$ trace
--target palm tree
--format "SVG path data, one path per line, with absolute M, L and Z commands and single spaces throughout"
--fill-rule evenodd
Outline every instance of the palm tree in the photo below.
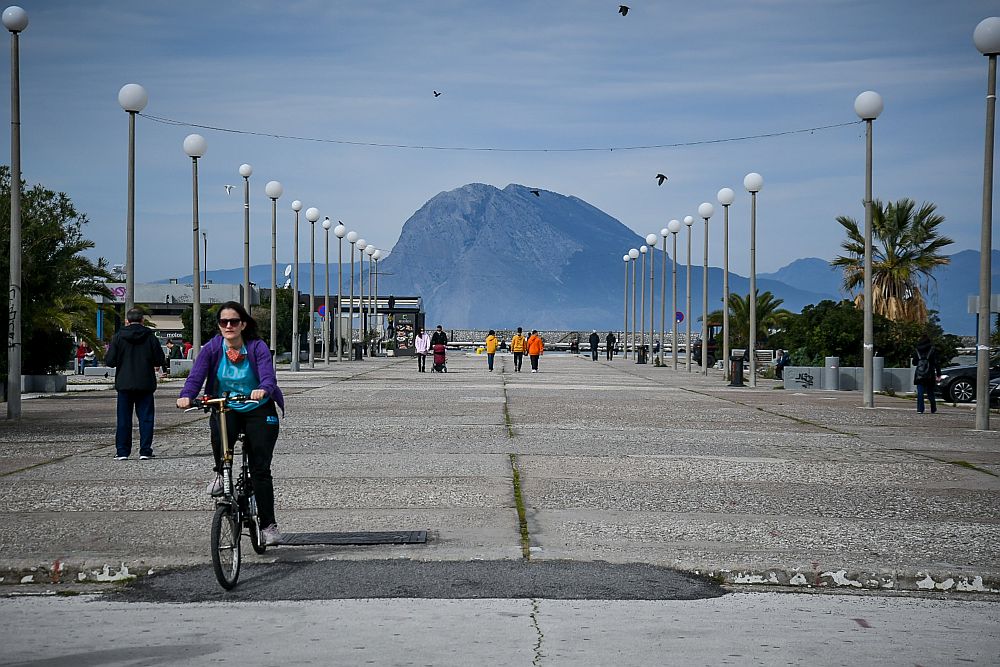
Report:
M 924 202 L 918 210 L 913 200 L 904 198 L 884 205 L 880 200 L 873 201 L 872 294 L 872 311 L 894 321 L 926 323 L 928 315 L 924 294 L 934 279 L 932 273 L 935 267 L 949 263 L 949 258 L 941 253 L 942 249 L 954 242 L 950 238 L 940 235 L 937 229 L 944 221 L 944 217 L 936 213 L 936 205 Z M 864 251 L 865 241 L 863 229 L 855 219 L 845 216 L 838 216 L 837 221 L 846 229 L 848 238 L 841 244 L 847 255 L 838 256 L 831 264 L 843 268 L 845 291 L 854 294 L 855 306 L 862 308 L 865 296 L 860 290 L 864 285 Z
M 756 294 L 756 322 L 757 332 L 756 339 L 759 343 L 766 340 L 769 331 L 785 328 L 790 318 L 794 316 L 791 312 L 780 307 L 783 299 L 776 299 L 770 291 Z M 731 293 L 729 303 L 730 334 L 732 346 L 736 348 L 746 348 L 749 344 L 749 334 L 750 308 L 749 295 L 745 300 L 741 294 Z M 708 322 L 722 322 L 722 310 L 716 310 L 708 314 Z

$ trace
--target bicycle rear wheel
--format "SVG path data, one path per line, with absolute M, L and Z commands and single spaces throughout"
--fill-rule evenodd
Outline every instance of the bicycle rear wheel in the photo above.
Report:
M 227 504 L 219 504 L 216 508 L 212 523 L 211 542 L 213 568 L 218 581 L 224 589 L 229 590 L 235 586 L 239 576 L 241 564 L 241 551 L 240 546 L 241 528 L 233 513 L 232 508 Z

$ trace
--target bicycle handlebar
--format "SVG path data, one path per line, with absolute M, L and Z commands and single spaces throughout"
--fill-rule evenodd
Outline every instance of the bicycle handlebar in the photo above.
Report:
M 207 412 L 213 409 L 218 409 L 227 404 L 236 403 L 259 403 L 259 401 L 252 399 L 248 395 L 236 394 L 227 394 L 221 397 L 212 398 L 208 397 L 196 398 L 191 398 L 191 407 L 186 409 L 185 412 L 199 409 Z

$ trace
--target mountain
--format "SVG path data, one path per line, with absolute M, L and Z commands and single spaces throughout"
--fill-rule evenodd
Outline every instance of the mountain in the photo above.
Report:
M 621 329 L 623 323 L 624 253 L 643 244 L 644 239 L 617 220 L 579 198 L 543 190 L 534 195 L 532 189 L 514 183 L 503 188 L 475 183 L 435 195 L 407 220 L 390 255 L 380 262 L 380 294 L 421 295 L 429 324 L 441 323 L 447 328 L 468 328 Z M 757 274 L 758 291 L 771 291 L 793 312 L 825 299 L 842 299 L 840 273 L 819 257 L 794 260 L 776 272 Z M 967 296 L 978 293 L 979 252 L 970 249 L 951 256 L 952 263 L 937 270 L 928 295 L 928 306 L 939 311 L 945 331 L 973 336 L 976 317 L 967 313 Z M 693 260 L 700 263 L 691 269 L 693 330 L 701 317 L 701 242 L 704 224 L 699 221 L 692 228 Z M 685 312 L 687 230 L 678 233 L 677 310 Z M 709 267 L 709 311 L 721 308 L 723 273 L 718 267 Z M 209 278 L 218 283 L 242 283 L 242 268 L 209 271 Z M 656 329 L 659 328 L 659 297 L 662 251 L 654 248 Z M 270 286 L 270 264 L 251 266 L 251 280 L 261 286 Z M 750 280 L 730 272 L 730 292 L 747 294 Z M 993 251 L 993 293 L 1000 291 L 1000 251 Z M 309 290 L 309 264 L 300 257 L 300 290 Z M 672 261 L 668 256 L 666 308 L 670 311 Z M 318 263 L 316 275 L 317 295 L 323 295 L 324 268 Z M 331 265 L 331 292 L 335 293 L 336 264 Z M 279 263 L 279 283 L 283 283 L 284 262 Z M 648 272 L 640 284 L 649 287 Z M 350 271 L 345 265 L 345 291 Z M 180 277 L 181 282 L 190 282 L 190 275 Z M 643 259 L 635 261 L 637 274 Z

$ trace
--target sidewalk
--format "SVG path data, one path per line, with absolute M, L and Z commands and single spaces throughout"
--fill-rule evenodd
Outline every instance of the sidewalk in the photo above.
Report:
M 485 357 L 452 352 L 446 374 L 416 374 L 414 360 L 382 358 L 278 374 L 288 405 L 273 463 L 278 520 L 284 532 L 428 530 L 427 544 L 354 547 L 280 547 L 259 558 L 246 549 L 247 561 L 409 558 L 423 560 L 571 559 L 658 564 L 708 574 L 728 583 L 911 590 L 1000 591 L 1000 441 L 997 431 L 975 432 L 970 409 L 941 406 L 937 415 L 917 415 L 912 400 L 876 396 L 876 409 L 862 409 L 859 393 L 783 391 L 765 380 L 755 389 L 726 387 L 719 371 L 701 374 L 559 354 L 543 355 L 539 374 L 514 373 L 510 355 L 497 355 L 497 372 L 487 373 Z M 209 562 L 208 536 L 212 502 L 203 492 L 212 468 L 205 416 L 173 409 L 181 381 L 168 382 L 157 393 L 157 428 L 153 461 L 113 461 L 115 395 L 112 390 L 81 391 L 24 401 L 22 422 L 0 424 L 0 574 L 5 584 L 112 580 L 168 567 Z M 523 502 L 523 527 L 518 516 L 517 497 Z

